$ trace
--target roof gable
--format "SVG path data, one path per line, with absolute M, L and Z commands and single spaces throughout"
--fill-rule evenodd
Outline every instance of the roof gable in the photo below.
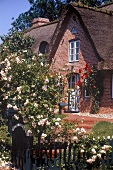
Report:
M 82 26 L 93 47 L 97 57 L 98 57 L 100 61 L 108 61 L 108 59 L 111 63 L 113 59 L 113 18 L 113 13 L 112 11 L 108 11 L 104 9 L 100 9 L 96 8 L 88 7 L 87 6 L 75 3 L 72 3 L 68 5 L 66 9 L 65 14 L 62 15 L 62 19 L 60 19 L 55 31 L 56 35 L 56 39 L 54 36 L 54 40 L 51 43 L 51 51 L 50 56 L 53 57 L 55 52 L 54 50 L 52 53 L 52 48 L 53 50 L 56 45 L 56 41 L 58 43 L 57 39 L 58 41 L 58 38 L 60 43 L 61 33 L 63 34 L 64 29 L 63 31 L 64 26 L 69 18 L 69 15 L 73 12 L 77 15 Z
M 35 43 L 33 47 L 36 53 L 37 52 L 36 50 L 39 46 L 42 41 L 46 41 L 49 43 L 49 47 L 50 61 L 51 63 L 53 56 L 54 56 L 58 46 L 64 33 L 69 20 L 72 13 L 79 17 L 78 18 L 82 27 L 83 27 L 84 31 L 88 38 L 90 42 L 91 43 L 96 55 L 99 59 L 101 61 L 103 61 L 113 63 L 113 11 L 105 10 L 107 9 L 95 8 L 89 7 L 82 4 L 76 3 L 72 3 L 68 5 L 67 6 L 65 10 L 62 14 L 58 22 L 47 23 L 47 24 L 36 27 L 30 29 L 27 33 L 28 34 L 35 38 Z M 109 64 L 107 64 L 106 67 L 107 68 Z

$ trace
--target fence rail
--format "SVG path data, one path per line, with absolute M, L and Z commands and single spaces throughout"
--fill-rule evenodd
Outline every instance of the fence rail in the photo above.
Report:
M 24 128 L 23 125 L 19 124 L 13 129 L 12 138 L 12 161 L 14 165 L 15 166 L 19 169 L 20 167 L 20 170 L 93 170 L 93 166 L 92 165 L 87 163 L 87 159 L 89 159 L 89 155 L 86 151 L 81 154 L 80 148 L 78 147 L 76 142 L 50 142 L 44 141 L 46 142 L 39 142 L 34 145 L 33 144 L 33 137 L 28 135 L 28 134 Z M 108 141 L 109 143 L 112 147 L 112 151 L 107 151 L 107 155 L 102 156 L 101 161 L 98 165 L 97 169 L 109 169 L 113 169 L 113 139 Z

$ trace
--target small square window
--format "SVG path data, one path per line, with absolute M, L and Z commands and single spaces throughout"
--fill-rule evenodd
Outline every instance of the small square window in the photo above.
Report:
M 71 34 L 76 34 L 78 32 L 76 28 L 74 27 L 73 27 L 71 32 L 73 33 Z

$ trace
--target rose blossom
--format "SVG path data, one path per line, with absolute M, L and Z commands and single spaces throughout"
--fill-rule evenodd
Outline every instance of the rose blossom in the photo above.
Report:
M 94 153 L 92 154 L 96 154 L 96 151 L 93 147 L 91 151 Z
M 42 85 L 42 89 L 45 91 L 47 91 L 47 85 L 44 85 L 43 87 Z
M 78 142 L 79 141 L 77 136 L 73 136 L 72 140 L 75 141 L 76 141 L 77 144 Z

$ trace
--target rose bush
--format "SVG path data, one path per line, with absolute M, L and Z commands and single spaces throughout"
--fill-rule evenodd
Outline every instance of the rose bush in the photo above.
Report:
M 79 86 L 83 92 L 85 90 L 89 94 L 91 103 L 91 108 L 90 113 L 93 114 L 98 113 L 99 109 L 101 96 L 103 95 L 103 78 L 101 72 L 97 70 L 98 69 L 94 66 L 90 66 L 87 62 L 85 66 L 83 69 L 79 69 L 80 76 L 80 80 L 78 81 L 77 86 Z
M 41 137 L 43 133 L 48 135 L 53 136 L 55 131 L 61 127 L 60 120 L 56 118 L 54 113 L 57 108 L 58 110 L 58 105 L 60 101 L 62 96 L 60 92 L 59 73 L 54 73 L 49 69 L 48 58 L 46 55 L 42 56 L 34 54 L 31 49 L 32 44 L 34 40 L 27 36 L 25 37 L 23 33 L 19 33 L 15 32 L 12 36 L 7 36 L 3 39 L 3 43 L 0 47 L 0 63 L 1 67 L 0 74 L 1 79 L 0 82 L 1 86 L 0 91 L 2 104 L 1 102 L 2 113 L 3 111 L 12 108 L 17 111 L 18 111 L 18 115 L 14 115 L 14 123 L 16 123 L 20 117 L 23 119 L 24 124 L 27 124 L 34 134 Z M 62 81 L 63 84 L 63 78 Z

